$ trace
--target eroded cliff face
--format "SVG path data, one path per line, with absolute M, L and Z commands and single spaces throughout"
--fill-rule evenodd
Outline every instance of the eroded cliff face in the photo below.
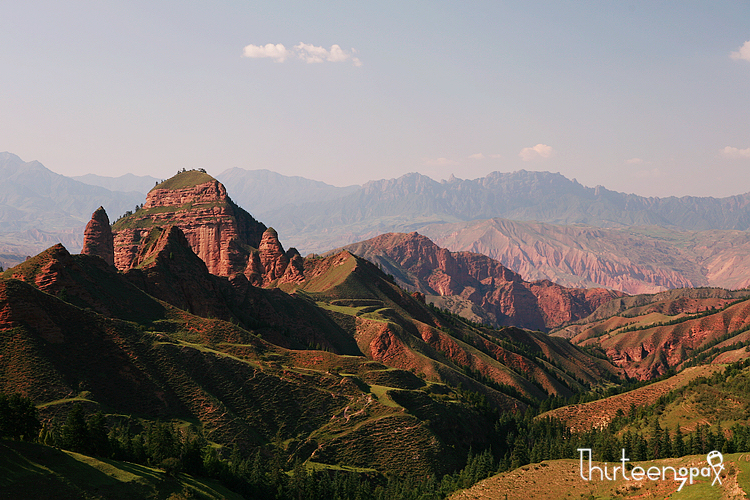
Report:
M 391 273 L 404 287 L 429 295 L 452 296 L 467 300 L 488 312 L 498 325 L 514 325 L 532 329 L 547 330 L 584 317 L 593 312 L 599 305 L 624 294 L 602 288 L 594 289 L 570 289 L 545 280 L 530 283 L 523 280 L 520 275 L 506 268 L 499 262 L 484 255 L 468 252 L 451 252 L 438 246 L 427 238 L 416 233 L 389 233 L 345 248 L 380 265 L 385 271 Z
M 99 256 L 110 265 L 114 265 L 114 245 L 113 234 L 110 225 L 109 219 L 104 208 L 100 206 L 92 215 L 91 219 L 87 225 L 84 232 L 84 239 L 81 254 Z
M 204 173 L 191 171 L 181 173 L 157 186 L 149 193 L 143 206 L 134 213 L 114 223 L 114 264 L 119 269 L 125 271 L 139 266 L 152 242 L 154 228 L 178 227 L 192 250 L 204 263 L 211 274 L 230 277 L 243 273 L 255 286 L 262 286 L 283 278 L 290 282 L 300 279 L 301 259 L 296 250 L 284 251 L 274 230 L 266 227 L 241 208 L 232 202 L 222 184 Z

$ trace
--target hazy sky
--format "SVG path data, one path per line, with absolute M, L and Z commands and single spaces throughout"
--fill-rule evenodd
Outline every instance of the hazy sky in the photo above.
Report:
M 202 167 L 215 175 L 229 167 L 258 168 L 345 185 L 418 171 L 436 178 L 477 178 L 492 171 L 549 170 L 586 183 L 651 196 L 685 195 L 722 196 L 750 191 L 750 1 L 446 2 L 324 2 L 25 0 L 0 2 L 0 151 L 9 151 L 64 175 L 130 173 L 166 178 L 180 168 Z

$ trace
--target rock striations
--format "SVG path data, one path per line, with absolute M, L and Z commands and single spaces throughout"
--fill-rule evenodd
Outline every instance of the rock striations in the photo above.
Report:
M 125 216 L 114 224 L 114 262 L 117 268 L 124 271 L 141 266 L 147 261 L 155 239 L 161 237 L 163 232 L 172 225 L 178 227 L 193 251 L 204 263 L 211 274 L 229 277 L 244 274 L 252 284 L 259 286 L 278 280 L 293 282 L 299 281 L 303 267 L 298 253 L 295 249 L 284 250 L 275 231 L 255 219 L 231 200 L 222 184 L 204 172 L 194 170 L 182 172 L 154 187 L 148 194 L 145 204 L 133 213 Z
M 524 281 L 520 275 L 506 268 L 499 262 L 484 255 L 468 252 L 452 252 L 438 246 L 427 238 L 415 232 L 410 234 L 390 233 L 345 247 L 352 252 L 380 265 L 385 271 L 391 273 L 403 287 L 432 296 L 432 302 L 459 313 L 469 307 L 482 319 L 500 325 L 512 325 L 541 330 L 547 330 L 568 322 L 577 320 L 590 314 L 600 305 L 624 294 L 604 289 L 574 289 L 561 286 L 546 280 L 531 282 Z M 489 314 L 484 316 L 478 308 Z
M 101 258 L 110 265 L 114 265 L 114 245 L 113 234 L 110 225 L 109 219 L 104 208 L 100 206 L 92 215 L 92 218 L 85 228 L 83 246 L 81 252 L 83 254 L 102 257 Z

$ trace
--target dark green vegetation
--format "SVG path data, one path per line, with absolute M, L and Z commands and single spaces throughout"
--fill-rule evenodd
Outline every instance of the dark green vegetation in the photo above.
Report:
M 713 450 L 729 453 L 750 451 L 750 359 L 732 364 L 708 377 L 700 377 L 681 387 L 661 396 L 652 404 L 638 407 L 632 404 L 628 411 L 618 410 L 616 417 L 607 425 L 577 434 L 573 433 L 562 442 L 547 442 L 547 436 L 556 436 L 556 431 L 534 431 L 538 425 L 545 429 L 555 421 L 546 419 L 538 419 L 521 434 L 528 435 L 536 433 L 546 437 L 539 441 L 532 438 L 526 443 L 531 448 L 530 461 L 538 461 L 555 458 L 577 458 L 576 447 L 592 448 L 598 460 L 612 462 L 617 460 L 623 448 L 633 461 L 641 461 L 689 455 L 703 455 Z M 566 452 L 549 454 L 542 450 L 557 450 L 562 448 Z M 542 451 L 534 452 L 536 446 Z

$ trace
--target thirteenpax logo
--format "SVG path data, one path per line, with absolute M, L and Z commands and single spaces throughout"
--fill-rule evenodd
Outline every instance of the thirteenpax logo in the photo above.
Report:
M 608 480 L 613 481 L 617 479 L 618 472 L 625 481 L 639 481 L 645 479 L 653 481 L 659 481 L 673 479 L 681 483 L 676 491 L 680 491 L 687 482 L 692 485 L 697 477 L 709 478 L 713 476 L 712 486 L 717 483 L 721 485 L 720 473 L 724 470 L 723 455 L 717 450 L 712 451 L 706 456 L 707 467 L 700 468 L 696 467 L 681 467 L 677 469 L 671 466 L 658 467 L 654 466 L 645 469 L 637 465 L 627 472 L 626 463 L 630 461 L 626 456 L 625 450 L 622 449 L 621 465 L 614 466 L 610 469 L 606 462 L 603 467 L 592 465 L 592 450 L 588 448 L 579 448 L 580 464 L 580 475 L 583 480 L 590 481 L 597 477 L 602 481 Z

